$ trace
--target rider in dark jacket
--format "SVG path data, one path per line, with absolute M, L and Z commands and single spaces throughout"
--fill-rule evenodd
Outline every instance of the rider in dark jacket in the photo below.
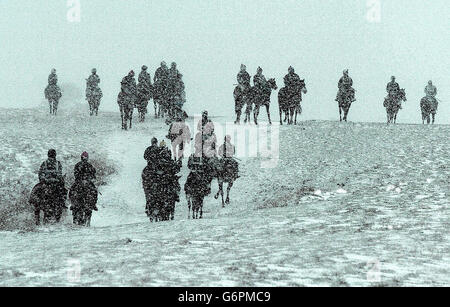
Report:
M 144 153 L 144 158 L 147 162 L 149 166 L 153 164 L 157 161 L 159 157 L 159 152 L 158 141 L 154 136 L 151 141 L 151 146 L 146 149 Z
M 56 69 L 53 68 L 51 71 L 51 73 L 48 77 L 48 84 L 52 85 L 56 85 L 58 80 L 58 78 L 56 74 Z
M 48 152 L 48 159 L 41 164 L 38 175 L 39 177 L 40 185 L 38 194 L 42 194 L 45 188 L 56 198 L 60 198 L 65 200 L 65 195 L 66 191 L 64 185 L 64 178 L 62 172 L 62 166 L 60 162 L 56 160 L 56 150 L 50 149 Z
M 74 168 L 74 172 L 75 180 L 78 181 L 84 181 L 82 180 L 91 181 L 95 179 L 96 179 L 96 169 L 88 162 L 89 156 L 87 152 L 83 152 L 81 156 L 81 161 L 76 164 Z
M 288 74 L 284 77 L 284 82 L 286 87 L 290 87 L 294 88 L 298 86 L 301 80 L 298 74 L 296 74 L 294 69 L 291 65 L 288 70 Z
M 53 148 L 48 151 L 48 159 L 42 163 L 40 167 L 38 176 L 41 183 L 47 184 L 60 183 L 63 179 L 62 171 L 62 167 L 60 162 L 56 160 L 56 152 Z
M 262 93 L 263 91 L 267 86 L 267 81 L 265 77 L 262 73 L 263 71 L 261 67 L 258 67 L 257 72 L 253 79 L 254 85 L 256 89 L 259 93 Z
M 154 80 L 155 85 L 158 84 L 166 84 L 168 79 L 169 74 L 169 70 L 166 63 L 165 62 L 161 62 L 161 66 L 155 71 Z
M 237 75 L 237 81 L 242 90 L 248 89 L 250 86 L 250 82 L 251 78 L 249 73 L 246 70 L 246 66 L 243 64 L 242 63 L 240 72 Z
M 353 81 L 351 77 L 349 77 L 349 73 L 347 69 L 343 71 L 343 75 L 339 81 L 338 84 L 338 88 L 339 90 L 336 97 L 336 101 L 338 101 L 339 102 L 342 97 L 344 93 L 349 93 L 349 96 L 352 102 L 356 101 L 355 96 L 355 91 L 353 87 Z
M 98 75 L 97 76 L 97 71 L 94 67 L 91 72 L 92 72 L 91 74 L 86 81 L 87 81 L 87 87 L 90 88 L 95 88 L 99 85 L 100 81 L 100 79 Z
M 122 91 L 127 98 L 130 98 L 135 99 L 137 96 L 137 87 L 135 77 L 134 79 L 135 74 L 133 70 L 131 71 L 130 71 L 128 75 L 123 78 L 121 82 L 121 87 Z

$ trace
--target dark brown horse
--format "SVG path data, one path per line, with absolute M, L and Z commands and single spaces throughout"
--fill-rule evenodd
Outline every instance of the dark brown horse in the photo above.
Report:
M 135 103 L 134 97 L 128 97 L 121 91 L 118 95 L 118 100 L 117 100 L 119 107 L 121 115 L 122 125 L 122 129 L 124 130 L 128 130 L 128 128 L 132 129 L 132 121 L 133 111 Z
M 222 207 L 225 207 L 225 204 L 230 204 L 230 198 L 229 194 L 232 187 L 237 178 L 239 178 L 238 171 L 238 162 L 234 159 L 225 157 L 220 159 L 216 165 L 215 176 L 218 180 L 219 190 L 215 196 L 215 199 L 218 199 L 219 195 L 221 195 Z M 226 199 L 224 202 L 224 197 L 223 184 L 228 182 Z
M 397 117 L 398 113 L 401 108 L 401 102 L 406 100 L 407 102 L 405 89 L 401 89 L 398 93 L 394 93 L 389 95 L 387 99 L 385 99 L 384 106 L 386 108 L 387 114 L 387 123 L 389 124 L 393 123 L 396 124 Z
M 33 188 L 29 199 L 29 203 L 34 206 L 35 221 L 36 225 L 40 225 L 40 212 L 43 211 L 44 215 L 43 219 L 43 223 L 46 224 L 53 222 L 59 223 L 61 219 L 63 211 L 66 207 L 65 203 L 67 198 L 67 189 L 65 188 L 64 179 L 63 181 L 56 183 L 49 184 L 39 183 Z
M 261 106 L 265 106 L 266 108 L 269 124 L 271 124 L 270 111 L 270 99 L 272 90 L 277 90 L 278 88 L 276 82 L 274 78 L 272 78 L 267 81 L 266 85 L 267 86 L 263 88 L 261 92 L 255 90 L 255 87 L 253 87 L 253 91 L 250 92 L 254 95 L 251 99 L 253 98 L 253 102 L 255 105 L 255 107 L 253 111 L 254 113 L 254 121 L 256 125 L 258 125 L 258 121 L 259 111 Z
M 80 182 L 75 182 L 72 186 L 69 192 L 69 198 L 72 204 L 71 208 L 73 217 L 73 223 L 77 225 L 82 226 L 90 227 L 90 223 L 92 215 L 92 211 L 96 210 L 96 205 L 98 197 L 98 191 L 94 184 L 88 181 L 82 181 Z
M 423 97 L 421 100 L 420 104 L 423 124 L 425 124 L 425 120 L 428 124 L 432 123 L 433 125 L 435 122 L 435 117 L 437 112 L 438 106 L 438 102 L 435 98 Z M 431 116 L 433 118 L 430 118 L 430 114 Z
M 338 102 L 339 111 L 340 117 L 340 121 L 342 122 L 343 121 L 347 122 L 347 120 L 348 114 L 352 104 L 352 98 L 354 94 L 354 93 L 351 89 L 346 91 L 342 91 L 339 93 Z
M 49 110 L 51 115 L 56 115 L 59 102 L 60 98 L 62 97 L 62 93 L 60 88 L 58 85 L 54 84 L 50 84 L 46 87 L 45 92 L 45 98 L 48 100 L 49 104 Z
M 300 80 L 300 82 L 295 89 L 290 88 L 286 87 L 281 88 L 278 94 L 279 109 L 280 117 L 280 123 L 282 126 L 283 122 L 282 116 L 284 112 L 285 117 L 284 122 L 288 121 L 288 125 L 297 124 L 297 116 L 302 113 L 301 103 L 302 99 L 302 95 L 307 93 L 306 85 L 305 84 L 305 80 Z

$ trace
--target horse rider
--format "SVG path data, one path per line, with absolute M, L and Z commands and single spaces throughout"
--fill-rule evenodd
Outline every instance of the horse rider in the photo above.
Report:
M 400 90 L 399 84 L 396 81 L 396 77 L 392 75 L 391 80 L 388 84 L 387 83 L 386 90 L 389 96 L 393 96 L 397 94 Z
M 82 185 L 83 183 L 87 183 L 89 188 L 90 188 L 96 191 L 97 187 L 96 189 L 94 182 L 92 181 L 96 179 L 96 169 L 88 162 L 89 158 L 89 155 L 86 151 L 81 154 L 81 161 L 76 164 L 74 168 L 74 172 L 75 182 L 76 185 Z M 94 208 L 91 208 L 95 211 L 98 211 L 98 209 L 94 204 Z
M 204 110 L 202 113 L 202 119 L 198 122 L 197 129 L 200 132 L 204 130 L 205 126 L 209 123 L 211 123 L 212 125 L 212 132 L 214 132 L 214 126 L 211 120 L 209 119 L 208 115 L 208 111 Z
M 151 166 L 158 160 L 160 151 L 158 146 L 158 142 L 157 138 L 153 137 L 151 141 L 151 146 L 150 146 L 145 150 L 144 154 L 144 158 L 147 162 L 148 166 Z
M 142 83 L 149 92 L 151 89 L 152 84 L 151 77 L 147 70 L 148 70 L 148 67 L 145 65 L 143 65 L 141 69 L 141 71 L 138 77 L 138 83 Z
M 218 151 L 218 155 L 222 160 L 222 164 L 225 169 L 231 169 L 234 177 L 235 177 L 235 179 L 239 178 L 238 171 L 238 164 L 236 160 L 234 158 L 235 152 L 236 154 L 235 147 L 235 146 L 231 144 L 231 137 L 232 136 L 228 135 L 224 137 L 224 143 L 220 146 Z
M 298 74 L 297 74 L 292 66 L 291 65 L 288 69 L 288 73 L 284 78 L 284 83 L 286 87 L 291 88 L 296 88 L 299 84 L 301 80 Z
M 160 66 L 157 69 L 155 72 L 154 79 L 154 84 L 157 85 L 161 85 L 165 87 L 167 83 L 169 75 L 169 70 L 166 63 L 163 61 Z
M 238 85 L 243 93 L 250 88 L 250 82 L 251 78 L 250 74 L 246 71 L 246 66 L 243 64 L 241 64 L 240 70 L 238 74 L 237 75 L 237 79 Z
M 53 68 L 51 71 L 50 75 L 48 77 L 48 84 L 52 85 L 56 85 L 58 80 L 58 78 L 56 74 L 56 69 Z
M 138 77 L 138 82 L 137 87 L 139 98 L 143 101 L 147 101 L 147 102 L 151 99 L 153 90 L 152 87 L 152 83 L 150 74 L 147 72 L 148 68 L 146 65 L 143 65 L 141 69 L 142 69 Z
M 395 97 L 400 91 L 400 87 L 398 83 L 396 81 L 396 77 L 392 75 L 391 80 L 387 85 L 386 88 L 388 95 L 385 99 L 386 100 L 390 99 L 388 98 L 391 97 Z M 401 104 L 402 103 L 398 102 L 400 108 L 401 108 Z
M 194 145 L 195 149 L 195 157 L 211 158 L 216 156 L 216 144 L 217 140 L 214 131 L 214 126 L 213 122 L 209 118 L 206 109 L 202 114 L 202 119 L 198 123 L 197 128 L 198 132 L 195 137 Z
M 100 82 L 100 79 L 98 75 L 97 76 L 97 71 L 94 67 L 91 72 L 91 74 L 86 81 L 86 96 L 90 96 L 90 95 L 98 86 Z
M 182 107 L 185 101 L 185 86 L 183 81 L 182 80 L 182 74 L 180 74 L 177 68 L 177 64 L 173 61 L 169 70 L 168 85 L 169 90 L 169 94 L 173 100 L 173 104 L 174 102 L 178 107 Z
M 295 71 L 293 67 L 291 65 L 288 69 L 288 74 L 284 77 L 284 81 L 285 87 L 286 87 L 289 94 L 293 95 L 297 94 L 302 90 L 301 85 L 300 85 L 302 81 L 299 76 Z
M 172 155 L 166 144 L 164 140 L 162 140 L 159 145 L 159 150 L 160 158 L 164 160 L 171 160 Z
M 424 91 L 426 95 L 426 97 L 429 101 L 433 102 L 434 105 L 437 106 L 437 99 L 435 98 L 437 94 L 437 90 L 436 86 L 434 86 L 431 80 L 427 83 L 429 84 L 426 86 Z
M 343 75 L 340 80 L 339 79 L 338 86 L 339 90 L 336 97 L 336 101 L 338 101 L 339 102 L 343 94 L 347 93 L 348 91 L 350 94 L 351 102 L 352 102 L 356 101 L 355 96 L 355 91 L 352 86 L 353 86 L 353 82 L 352 78 L 349 77 L 349 73 L 348 69 L 347 69 L 343 71 Z
M 175 122 L 170 125 L 169 132 L 167 138 L 171 140 L 172 147 L 172 151 L 174 156 L 174 159 L 179 160 L 183 159 L 183 154 L 186 143 L 190 143 L 191 139 L 191 135 L 189 127 L 186 123 L 182 115 L 178 114 L 176 118 Z
M 41 164 L 38 175 L 39 177 L 39 181 L 44 184 L 49 184 L 60 183 L 63 179 L 62 170 L 62 166 L 60 162 L 56 160 L 56 150 L 50 149 L 48 152 L 48 159 Z
M 129 99 L 135 99 L 137 96 L 137 87 L 135 77 L 134 79 L 135 74 L 133 70 L 131 70 L 128 74 L 128 75 L 123 78 L 121 82 L 121 88 L 124 95 Z
M 224 138 L 224 143 L 220 146 L 218 152 L 218 156 L 221 158 L 233 158 L 233 157 L 235 154 L 235 146 L 231 144 L 231 137 L 232 136 L 228 135 Z
M 87 87 L 90 88 L 94 88 L 98 87 L 99 83 L 100 83 L 100 79 L 98 75 L 97 76 L 97 72 L 96 68 L 93 68 L 90 75 L 87 80 Z
M 169 70 L 169 77 L 171 74 L 171 76 L 176 78 L 181 80 L 182 76 L 179 71 L 178 71 L 176 62 L 173 62 L 172 61 L 171 66 Z
M 260 95 L 267 86 L 267 81 L 265 77 L 262 73 L 263 73 L 263 69 L 260 67 L 258 67 L 257 72 L 258 73 L 254 76 L 253 81 L 255 88 Z

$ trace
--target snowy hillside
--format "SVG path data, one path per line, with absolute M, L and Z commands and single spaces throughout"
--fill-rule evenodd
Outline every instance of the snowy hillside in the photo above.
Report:
M 97 118 L 91 118 L 83 110 L 64 111 L 55 118 L 37 110 L 2 110 L 0 117 L 0 168 L 1 172 L 0 219 L 2 229 L 13 230 L 0 232 L 0 286 L 20 285 L 179 286 L 347 286 L 386 285 L 391 286 L 450 285 L 449 201 L 450 197 L 450 126 L 397 125 L 348 123 L 309 121 L 294 127 L 280 126 L 280 160 L 275 168 L 261 168 L 261 158 L 241 158 L 241 175 L 231 192 L 231 204 L 225 209 L 211 196 L 205 200 L 204 220 L 188 220 L 184 194 L 177 205 L 175 221 L 150 225 L 144 213 L 144 195 L 141 187 L 140 174 L 145 165 L 142 155 L 152 136 L 162 139 L 168 131 L 162 120 L 151 119 L 127 132 L 120 131 L 120 116 L 116 113 L 103 113 Z M 55 147 L 69 179 L 81 152 L 86 150 L 101 171 L 99 212 L 94 212 L 91 229 L 72 227 L 69 214 L 63 225 L 33 228 L 31 214 L 25 201 L 30 190 L 37 181 L 37 170 L 50 147 Z M 81 267 L 80 279 L 70 278 L 74 262 Z M 183 186 L 188 173 L 185 162 L 181 182 Z M 12 215 L 8 208 L 20 208 L 20 216 Z M 217 126 L 232 119 L 217 118 Z M 218 191 L 214 180 L 212 192 Z

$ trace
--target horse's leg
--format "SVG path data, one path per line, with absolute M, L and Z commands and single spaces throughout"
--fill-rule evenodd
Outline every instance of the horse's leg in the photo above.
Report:
M 92 211 L 90 210 L 89 209 L 86 213 L 86 227 L 90 227 L 90 224 L 92 215 Z
M 35 223 L 38 227 L 40 224 L 40 209 L 36 207 L 36 204 L 35 207 L 34 213 L 35 217 Z
M 223 184 L 223 180 L 222 179 L 218 180 L 219 182 L 219 189 L 218 193 L 220 193 L 222 201 L 222 208 L 226 207 L 225 206 L 224 199 Z
M 221 189 L 220 180 L 218 180 L 218 183 L 219 189 L 215 196 L 214 197 L 215 199 L 219 199 L 218 198 L 220 194 Z
M 283 125 L 282 114 L 283 113 L 281 107 L 279 107 L 280 122 L 280 125 Z
M 204 198 L 202 197 L 199 201 L 200 217 L 198 218 L 202 219 L 203 213 L 203 204 Z
M 339 110 L 340 122 L 342 122 L 342 109 L 340 105 L 338 106 Z
M 230 202 L 230 196 L 229 198 L 230 191 L 232 187 L 234 182 L 233 183 L 233 179 L 232 181 L 228 183 L 227 191 L 226 202 L 225 200 L 226 204 L 229 204 Z
M 255 125 L 258 125 L 257 118 L 258 118 L 260 105 L 256 105 L 253 114 L 254 112 L 253 116 L 254 114 L 254 121 Z
M 190 219 L 191 202 L 190 196 L 187 197 L 188 207 L 188 219 Z
M 266 104 L 266 109 L 268 117 L 269 124 L 271 125 L 272 124 L 270 116 L 270 104 Z
M 436 114 L 432 113 L 432 122 L 433 126 L 435 122 L 435 115 Z
M 294 125 L 297 125 L 297 121 L 298 111 L 298 107 L 296 107 L 295 110 L 295 114 Z

